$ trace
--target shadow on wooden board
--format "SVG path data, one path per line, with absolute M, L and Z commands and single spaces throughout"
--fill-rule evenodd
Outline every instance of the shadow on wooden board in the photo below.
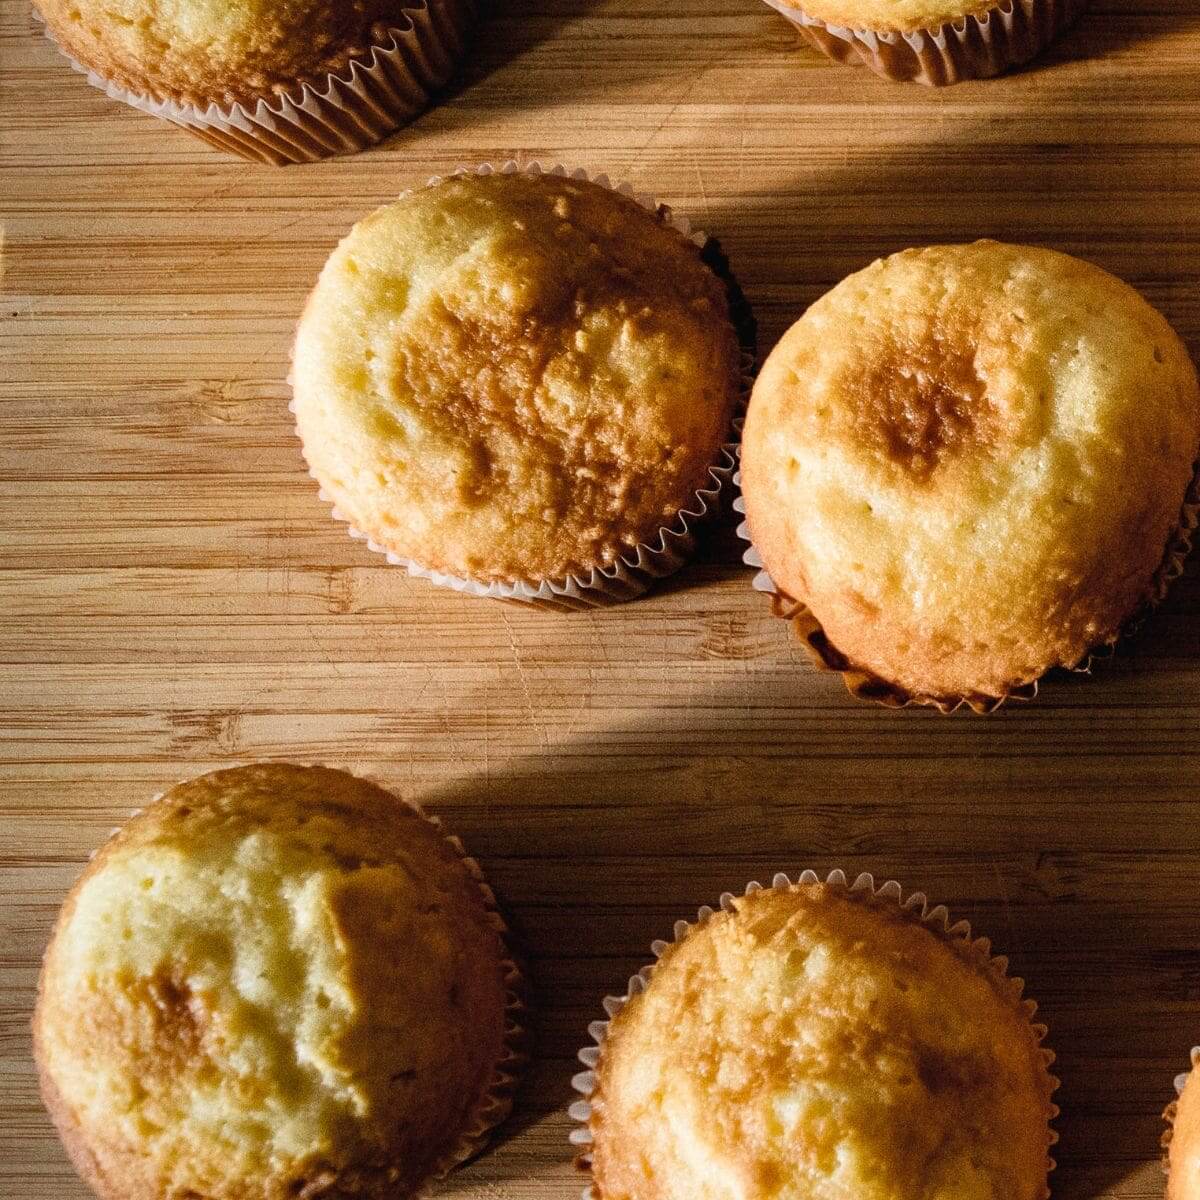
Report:
M 456 829 L 479 858 L 511 918 L 538 988 L 539 1075 L 536 1093 L 523 1095 L 514 1131 L 567 1104 L 574 1056 L 605 994 L 622 990 L 629 975 L 649 959 L 648 944 L 721 894 L 785 869 L 871 871 L 946 903 L 1010 958 L 1049 1025 L 1063 1087 L 1055 1195 L 1092 1198 L 1157 1158 L 1161 1109 L 1200 1029 L 1200 923 L 1189 900 L 1200 887 L 1200 871 L 1186 835 L 1200 817 L 1200 796 L 1187 763 L 1169 759 L 1148 742 L 1113 740 L 1123 718 L 1100 730 L 1103 710 L 1044 702 L 999 718 L 948 720 L 929 714 L 864 712 L 852 747 L 834 710 L 855 702 L 829 689 L 829 723 L 807 722 L 802 743 L 788 720 L 789 706 L 812 708 L 812 694 L 798 698 L 783 678 L 748 680 L 712 705 L 631 711 L 623 722 L 575 737 L 546 756 L 529 756 L 418 797 Z M 917 721 L 942 742 L 937 761 L 911 757 L 904 748 Z M 718 723 L 744 708 L 749 724 L 731 733 Z M 1009 753 L 1015 724 L 1026 756 Z
M 1193 29 L 1200 24 L 1200 8 L 1191 0 L 1160 0 L 1155 4 L 1138 3 L 1134 0 L 1096 0 L 1087 7 L 1071 29 L 1064 33 L 1037 61 L 1046 66 L 1090 60 L 1095 61 L 1132 51 L 1153 53 L 1157 43 L 1170 36 Z M 1171 63 L 1164 62 L 1163 71 L 1171 71 Z M 1026 70 L 1036 69 L 1036 64 L 1031 64 Z
M 812 302 L 849 274 L 888 254 L 913 246 L 987 238 L 1048 247 L 1089 260 L 1129 282 L 1167 316 L 1196 358 L 1200 358 L 1200 302 L 1193 282 L 1200 273 L 1200 246 L 1194 237 L 1194 214 L 1200 199 L 1200 146 L 1175 148 L 1165 165 L 1159 147 L 1134 140 L 1142 117 L 1124 112 L 1102 120 L 1104 81 L 1087 81 L 1055 108 L 1002 119 L 939 121 L 935 129 L 920 123 L 897 141 L 846 150 L 833 165 L 812 156 L 783 185 L 746 153 L 743 193 L 735 200 L 705 203 L 705 229 L 717 233 L 758 320 L 760 362 Z M 1119 193 L 1111 189 L 1114 172 L 1124 180 Z

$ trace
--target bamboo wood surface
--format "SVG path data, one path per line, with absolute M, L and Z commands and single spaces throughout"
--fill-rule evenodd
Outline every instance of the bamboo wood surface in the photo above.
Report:
M 449 98 L 387 144 L 351 159 L 275 171 L 229 158 L 90 89 L 38 35 L 23 0 L 1 0 L 4 274 L 0 330 L 0 1195 L 9 1200 L 75 1200 L 83 1196 L 37 1099 L 27 1030 L 40 954 L 62 893 L 109 828 L 175 778 L 258 757 L 321 761 L 366 769 L 442 816 L 481 860 L 516 928 L 538 990 L 536 1062 L 499 1144 L 444 1186 L 462 1200 L 572 1200 L 578 1193 L 566 1140 L 573 1057 L 605 991 L 618 989 L 678 916 L 777 869 L 865 869 L 927 891 L 991 936 L 1042 1005 L 1063 1080 L 1057 1197 L 1159 1197 L 1159 1114 L 1200 1030 L 1200 587 L 1194 562 L 1155 618 L 1091 678 L 1052 678 L 1037 701 L 985 718 L 888 711 L 850 699 L 836 678 L 816 673 L 749 585 L 728 520 L 708 537 L 698 562 L 647 600 L 606 612 L 565 615 L 464 598 L 403 577 L 334 525 L 304 471 L 286 410 L 287 352 L 294 320 L 325 255 L 355 219 L 400 190 L 463 162 L 542 159 L 604 171 L 660 196 L 720 238 L 758 314 L 763 349 L 825 288 L 878 255 L 912 244 L 990 235 L 1052 246 L 1093 259 L 1137 285 L 1200 351 L 1200 0 L 1100 0 L 1037 65 L 1009 78 L 936 92 L 884 82 L 798 47 L 786 23 L 755 0 L 510 0 L 488 18 Z

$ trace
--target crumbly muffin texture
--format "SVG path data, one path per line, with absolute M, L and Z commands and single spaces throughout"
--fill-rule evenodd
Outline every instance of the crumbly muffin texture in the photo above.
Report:
M 967 17 L 979 17 L 1000 6 L 997 0 L 783 0 L 787 5 L 829 25 L 850 29 L 889 32 L 914 33 L 920 30 L 937 30 L 949 22 L 960 22 Z
M 742 480 L 750 534 L 777 588 L 808 605 L 830 641 L 852 664 L 915 696 L 1001 696 L 1058 665 L 1074 666 L 1095 645 L 1108 641 L 1152 595 L 1200 450 L 1200 389 L 1186 349 L 1162 316 L 1127 285 L 1095 266 L 1049 250 L 981 242 L 904 251 L 849 277 L 813 305 L 772 351 L 755 385 L 743 440 Z
M 35 1045 L 45 1099 L 78 1170 L 104 1200 L 293 1200 L 297 1197 L 398 1197 L 407 1195 L 454 1146 L 485 1091 L 503 1051 L 505 990 L 502 946 L 475 881 L 435 827 L 383 790 L 343 772 L 266 764 L 215 773 L 178 786 L 130 823 L 100 851 L 67 899 L 45 959 L 35 1020 Z
M 431 569 L 483 582 L 552 579 L 610 564 L 640 541 L 653 540 L 704 483 L 726 433 L 738 390 L 738 350 L 723 286 L 687 239 L 631 199 L 589 182 L 545 174 L 462 175 L 414 192 L 361 221 L 332 254 L 307 305 L 296 338 L 293 377 L 297 423 L 309 466 L 344 517 L 387 550 Z
M 321 83 L 327 74 L 341 70 L 385 37 L 387 29 L 405 23 L 402 0 L 33 0 L 56 39 L 67 53 L 102 78 L 136 94 L 200 106 L 271 99 L 274 93 L 294 90 L 298 82 Z
M 734 912 L 719 912 L 666 951 L 643 994 L 635 995 L 611 1023 L 601 1051 L 592 1103 L 592 1169 L 600 1200 L 1042 1200 L 1046 1190 L 1050 1082 L 1035 1034 L 1017 1000 L 975 962 L 897 908 L 876 907 L 817 884 L 765 890 L 734 901 Z
M 1200 1085 L 1196 1081 L 1196 1073 L 1193 1069 L 1176 1105 L 1168 1151 L 1168 1167 L 1167 1200 L 1200 1200 Z

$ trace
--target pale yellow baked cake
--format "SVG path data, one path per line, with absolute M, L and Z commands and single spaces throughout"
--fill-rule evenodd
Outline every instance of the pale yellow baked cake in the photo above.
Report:
M 735 900 L 733 912 L 719 912 L 665 951 L 646 988 L 617 1014 L 601 1047 L 591 1117 L 593 1177 L 600 1200 L 1044 1200 L 1047 1184 L 1051 1082 L 1035 1031 L 1016 997 L 982 963 L 890 904 L 856 899 L 818 883 L 768 889 Z
M 505 952 L 477 881 L 437 828 L 382 789 L 345 773 L 321 768 L 263 765 L 218 772 L 179 785 L 123 828 L 96 856 L 65 902 L 45 958 L 34 1024 L 36 1055 L 46 1102 L 77 1169 L 103 1200 L 295 1200 L 299 1197 L 404 1198 L 444 1165 L 483 1106 L 505 1046 Z
M 1200 1200 L 1200 1085 L 1196 1081 L 1196 1071 L 1192 1071 L 1174 1109 L 1167 1159 L 1168 1171 L 1167 1200 Z
M 800 11 L 829 25 L 848 29 L 884 32 L 913 33 L 920 30 L 936 30 L 949 22 L 960 22 L 967 17 L 979 17 L 1001 6 L 997 0 L 781 0 L 787 7 Z
M 703 485 L 728 431 L 738 385 L 738 348 L 723 287 L 688 239 L 632 200 L 596 184 L 557 176 L 497 173 L 459 176 L 413 192 L 362 220 L 332 253 L 307 304 L 296 337 L 293 375 L 296 419 L 308 464 L 343 517 L 382 547 L 423 567 L 483 583 L 552 579 L 610 564 L 641 541 L 654 540 Z
M 203 107 L 211 103 L 251 102 L 306 82 L 321 83 L 328 73 L 340 71 L 382 39 L 388 28 L 406 23 L 401 0 L 33 0 L 57 42 L 70 56 L 106 80 L 139 95 Z
M 1093 648 L 1115 638 L 1124 623 L 1153 597 L 1200 448 L 1200 390 L 1186 349 L 1161 315 L 1127 285 L 1095 266 L 1049 250 L 980 242 L 904 251 L 852 275 L 816 302 L 785 335 L 764 364 L 753 392 L 743 439 L 742 478 L 749 534 L 777 588 L 808 606 L 834 648 L 852 664 L 905 694 L 925 697 L 1002 696 L 1058 665 L 1075 665 Z

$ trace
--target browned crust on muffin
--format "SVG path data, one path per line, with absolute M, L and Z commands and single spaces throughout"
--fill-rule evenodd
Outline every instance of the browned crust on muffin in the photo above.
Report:
M 44 1006 L 43 1001 L 44 974 L 40 972 L 32 1024 L 33 1034 L 33 1054 L 38 1076 L 41 1098 L 72 1164 L 83 1181 L 102 1200 L 159 1200 L 141 1189 L 130 1192 L 121 1192 L 109 1186 L 99 1160 L 91 1150 L 73 1110 L 64 1101 L 44 1060 L 42 1048 Z M 69 918 L 68 908 L 73 909 L 79 885 L 97 866 L 94 858 L 68 896 L 59 917 L 60 921 Z
M 298 327 L 293 360 L 294 412 L 309 468 L 343 518 L 379 547 L 420 567 L 483 584 L 555 581 L 609 567 L 671 526 L 710 482 L 740 394 L 740 353 L 724 284 L 677 228 L 625 195 L 587 180 L 521 172 L 461 175 L 411 193 L 360 221 L 327 262 Z
M 506 976 L 512 969 L 490 908 L 490 894 L 473 873 L 477 870 L 429 821 L 382 788 L 344 772 L 282 764 L 267 764 L 212 773 L 177 786 L 121 829 L 100 849 L 67 896 L 46 953 L 33 1020 L 34 1055 L 45 1105 L 80 1176 L 104 1200 L 160 1200 L 163 1194 L 204 1195 L 206 1200 L 393 1199 L 410 1194 L 448 1167 L 475 1131 L 486 1103 L 489 1125 L 503 1115 L 507 1097 L 497 1090 L 498 1071 L 507 1055 Z M 488 1016 L 464 1025 L 461 1052 L 472 1082 L 452 1097 L 436 1098 L 437 1080 L 426 1081 L 430 1109 L 420 1120 L 432 1124 L 417 1148 L 405 1123 L 391 1125 L 372 1111 L 370 1131 L 328 1148 L 253 1177 L 227 1178 L 219 1185 L 189 1187 L 186 1163 L 164 1178 L 160 1159 L 106 1130 L 87 1129 L 50 1068 L 48 982 L 57 977 L 52 966 L 60 934 L 72 920 L 85 885 L 130 846 L 152 844 L 157 832 L 169 829 L 171 837 L 196 824 L 235 822 L 239 828 L 287 827 L 293 812 L 304 819 L 356 822 L 378 847 L 378 861 L 387 862 L 389 829 L 404 841 L 405 853 L 428 854 L 430 871 L 451 890 L 435 903 L 476 908 L 472 919 L 489 948 L 489 962 L 476 964 L 482 980 L 495 970 L 495 986 L 480 984 L 472 1005 L 491 997 Z M 153 1090 L 153 1076 L 183 1079 L 205 1053 L 206 1040 L 222 1035 L 203 996 L 191 994 L 186 980 L 168 974 L 132 979 L 124 989 L 147 996 L 154 1028 L 152 1052 L 163 1051 L 143 1081 Z M 332 894 L 336 935 L 354 939 L 354 927 L 371 898 L 363 892 L 361 905 L 346 889 Z M 123 1026 L 81 1000 L 70 1012 L 88 1025 L 98 1043 L 127 1036 Z M 212 1170 L 212 1147 L 195 1146 L 196 1158 Z M 358 849 L 346 860 L 333 859 L 354 872 Z M 222 790 L 233 788 L 233 807 L 223 807 Z M 371 964 L 351 960 L 350 971 L 371 970 Z M 377 859 L 368 850 L 360 864 L 369 870 Z M 369 998 L 372 986 L 364 983 L 358 994 Z
M 1194 1182 L 1200 1179 L 1200 1169 L 1193 1167 L 1190 1179 L 1184 1180 L 1183 1167 L 1185 1156 L 1189 1156 L 1194 1160 L 1200 1157 L 1200 1087 L 1196 1083 L 1196 1073 L 1194 1064 L 1182 1091 L 1163 1113 L 1168 1126 L 1163 1136 L 1164 1160 L 1163 1164 L 1167 1173 L 1166 1200 L 1198 1200 L 1200 1193 Z
M 783 0 L 789 9 L 826 25 L 882 33 L 914 34 L 923 31 L 932 36 L 949 24 L 960 25 L 968 19 L 979 19 L 990 13 L 997 14 L 1003 5 L 995 0 L 949 0 L 905 0 L 900 4 L 893 3 L 885 14 L 872 4 L 864 4 L 859 0 Z
M 106 10 L 103 0 L 32 0 L 59 45 L 71 57 L 106 81 L 142 97 L 203 108 L 236 104 L 250 105 L 285 94 L 295 94 L 305 83 L 319 88 L 331 74 L 343 74 L 353 63 L 365 61 L 375 47 L 388 45 L 393 30 L 409 25 L 404 11 L 425 7 L 422 0 L 280 0 L 276 10 L 237 47 L 209 56 L 175 48 L 168 27 L 157 31 L 163 40 L 155 47 L 150 36 L 154 7 L 150 0 L 135 0 L 145 11 L 139 22 L 147 29 L 146 41 L 136 48 L 122 42 L 122 29 L 139 25 L 137 20 L 116 21 Z M 427 0 L 432 7 L 442 0 Z
M 1128 286 L 1090 264 L 1042 249 L 978 243 L 903 252 L 851 276 L 811 308 L 774 350 L 756 382 L 743 440 L 742 481 L 750 537 L 780 595 L 807 607 L 819 630 L 821 659 L 890 701 L 983 705 L 1026 687 L 1054 666 L 1074 667 L 1108 644 L 1161 593 L 1164 572 L 1181 550 L 1179 539 L 1200 444 L 1200 388 L 1185 348 L 1164 319 Z M 1114 321 L 1127 362 L 1102 349 L 1101 320 Z M 1099 431 L 1070 436 L 1087 425 L 1083 393 L 1092 386 Z
M 1051 1162 L 1048 1151 L 1055 1139 L 1049 1123 L 1057 1111 L 1050 1100 L 1057 1083 L 1047 1068 L 1053 1056 L 1040 1045 L 1045 1028 L 1031 1024 L 1034 1005 L 1021 999 L 1021 984 L 989 957 L 987 942 L 974 942 L 925 922 L 918 913 L 882 895 L 846 892 L 817 882 L 762 889 L 734 899 L 734 907 L 701 920 L 663 950 L 644 990 L 635 989 L 609 1025 L 601 1042 L 590 1106 L 591 1149 L 583 1164 L 589 1166 L 599 1200 L 655 1200 L 684 1194 L 659 1141 L 645 1138 L 648 1118 L 610 1080 L 615 1050 L 635 1022 L 646 1023 L 648 998 L 667 982 L 660 975 L 718 928 L 728 938 L 751 943 L 746 961 L 718 955 L 726 984 L 754 957 L 760 941 L 769 941 L 804 909 L 822 924 L 832 944 L 851 941 L 878 920 L 872 934 L 879 954 L 892 936 L 893 970 L 901 964 L 945 985 L 954 978 L 969 979 L 986 999 L 978 1020 L 999 1022 L 1008 1041 L 1005 1069 L 1019 1074 L 1024 1103 L 1014 1105 L 1006 1093 L 997 1093 L 998 1110 L 1006 1119 L 1001 1131 L 1028 1159 L 1015 1168 L 1024 1200 L 1041 1200 Z M 775 1143 L 776 1159 L 758 1156 L 762 1130 L 739 1113 L 766 1103 L 755 1087 L 766 1079 L 786 1098 L 798 1080 L 789 1074 L 777 1029 L 787 1029 L 787 1013 L 768 1005 L 770 1017 L 750 1034 L 744 1029 L 748 1013 L 739 1010 L 736 1048 L 722 1042 L 719 1054 L 703 1035 L 710 1026 L 729 1031 L 702 1001 L 707 986 L 703 963 L 693 956 L 675 972 L 670 989 L 684 1007 L 677 1020 L 698 1022 L 702 1034 L 697 1041 L 677 1040 L 668 1053 L 673 1070 L 699 1073 L 705 1079 L 698 1104 L 706 1138 L 715 1137 L 722 1152 L 711 1169 L 736 1173 L 741 1194 L 760 1200 L 788 1193 L 788 1169 L 800 1170 L 802 1159 L 794 1143 Z M 834 1057 L 880 1054 L 885 1059 L 915 1051 L 914 1066 L 927 1093 L 961 1097 L 964 1115 L 992 1083 L 989 1071 L 953 1038 L 924 1047 L 919 1033 L 906 1027 L 872 1029 L 872 1003 L 863 1000 L 864 1007 L 842 1015 L 843 1026 L 827 1050 Z M 829 994 L 819 997 L 817 1024 L 805 1030 L 807 1052 L 822 1029 Z M 874 1075 L 875 1087 L 895 1085 L 887 1071 Z M 676 1128 L 661 1111 L 654 1129 Z M 654 1096 L 670 1093 L 660 1076 Z M 675 1026 L 658 1029 L 662 1037 L 675 1037 Z M 953 1123 L 954 1102 L 941 1113 Z M 740 1080 L 752 1080 L 749 1099 Z M 748 1070 L 742 1060 L 748 1052 L 753 1060 Z M 643 1101 L 649 1086 L 639 1081 Z M 1003 1164 L 1004 1150 L 992 1145 Z M 973 1053 L 988 1055 L 979 1044 Z

